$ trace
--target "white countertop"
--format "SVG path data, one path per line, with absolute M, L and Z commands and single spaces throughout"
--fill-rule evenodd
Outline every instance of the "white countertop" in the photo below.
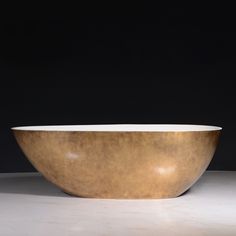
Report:
M 215 172 L 206 172 L 198 182 L 185 194 L 180 197 L 174 199 L 154 200 L 106 200 L 79 198 L 69 196 L 48 182 L 37 173 L 0 174 L 0 236 L 67 236 L 81 235 L 126 236 L 152 235 L 175 236 L 211 236 L 222 235 L 220 236 L 236 235 L 236 172 Z

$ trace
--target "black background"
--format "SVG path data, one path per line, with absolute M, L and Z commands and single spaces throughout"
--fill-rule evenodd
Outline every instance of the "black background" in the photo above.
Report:
M 214 158 L 209 168 L 217 170 L 236 170 L 235 145 L 236 121 L 235 104 L 236 95 L 234 84 L 236 58 L 234 12 L 229 9 L 208 10 L 177 8 L 160 9 L 154 14 L 149 14 L 101 16 L 81 16 L 77 14 L 52 14 L 42 15 L 7 14 L 1 17 L 0 30 L 1 37 L 0 52 L 0 109 L 0 172 L 17 172 L 34 170 L 19 149 L 10 131 L 10 127 L 24 125 L 71 124 L 134 123 L 176 123 L 217 125 L 223 127 L 221 141 Z

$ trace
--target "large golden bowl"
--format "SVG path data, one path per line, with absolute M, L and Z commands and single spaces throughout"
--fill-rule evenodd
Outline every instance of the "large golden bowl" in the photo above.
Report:
M 75 196 L 97 198 L 115 198 L 119 199 L 136 198 L 170 198 L 179 196 L 192 186 L 204 172 L 208 166 L 214 154 L 218 141 L 221 128 L 214 126 L 188 125 L 82 125 L 78 126 L 42 126 L 20 127 L 12 128 L 18 143 L 29 160 L 38 171 L 42 173 L 45 178 L 56 185 L 64 191 Z

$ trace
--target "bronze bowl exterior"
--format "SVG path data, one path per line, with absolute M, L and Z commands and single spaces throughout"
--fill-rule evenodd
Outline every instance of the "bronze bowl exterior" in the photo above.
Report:
M 12 129 L 19 145 L 34 167 L 47 179 L 69 194 L 82 197 L 97 198 L 132 199 L 148 198 L 153 199 L 177 197 L 190 188 L 199 178 L 207 168 L 214 154 L 218 141 L 221 128 L 214 126 L 182 125 L 83 125 L 79 126 L 48 126 L 16 127 Z

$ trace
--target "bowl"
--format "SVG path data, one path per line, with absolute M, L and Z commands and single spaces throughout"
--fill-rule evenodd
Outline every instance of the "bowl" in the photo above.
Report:
M 214 126 L 192 125 L 125 125 L 110 125 L 34 126 L 16 127 L 12 128 L 17 141 L 26 156 L 33 165 L 45 178 L 59 187 L 66 193 L 80 197 L 99 198 L 130 199 L 147 198 L 171 198 L 179 196 L 191 187 L 199 178 L 207 168 L 214 154 L 218 141 L 221 128 Z

